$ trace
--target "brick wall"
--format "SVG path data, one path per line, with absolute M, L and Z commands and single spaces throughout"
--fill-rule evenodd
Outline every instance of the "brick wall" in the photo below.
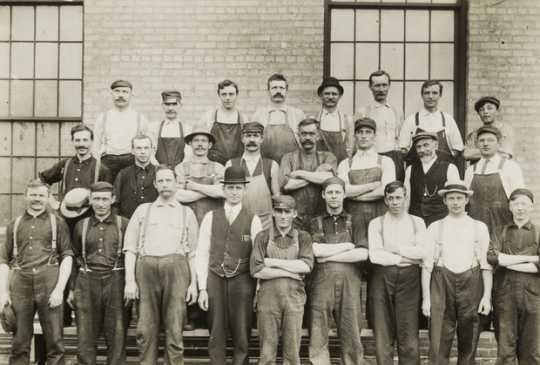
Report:
M 468 75 L 468 129 L 477 127 L 480 123 L 473 107 L 474 101 L 483 95 L 494 95 L 500 98 L 502 105 L 501 109 L 504 122 L 513 126 L 517 138 L 515 150 L 516 157 L 524 170 L 526 184 L 534 190 L 536 196 L 540 198 L 540 170 L 537 162 L 540 157 L 538 138 L 540 134 L 540 24 L 538 20 L 540 16 L 540 2 L 536 0 L 471 0 L 469 10 Z M 540 209 L 536 209 L 535 220 L 540 222 Z

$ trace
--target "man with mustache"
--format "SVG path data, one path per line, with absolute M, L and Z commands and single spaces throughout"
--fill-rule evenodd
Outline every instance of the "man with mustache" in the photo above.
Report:
M 143 134 L 148 133 L 148 121 L 142 114 L 134 110 L 130 105 L 131 101 L 133 86 L 129 81 L 123 80 L 116 80 L 110 85 L 112 99 L 114 104 L 112 109 L 105 112 L 99 115 L 94 125 L 95 135 L 95 140 L 93 146 L 93 153 L 96 158 L 101 158 L 102 162 L 109 168 L 111 175 L 111 180 L 114 182 L 119 171 L 133 163 L 133 157 L 130 146 L 132 138 L 139 134 Z
M 387 102 L 388 95 L 391 84 L 390 75 L 383 70 L 372 72 L 369 77 L 369 88 L 373 95 L 373 101 L 366 106 L 360 109 L 359 115 L 370 118 L 376 121 L 377 125 L 376 147 L 379 154 L 392 158 L 396 169 L 396 179 L 400 181 L 404 181 L 404 161 L 399 146 L 399 133 L 403 121 L 401 113 L 394 107 Z
M 217 92 L 220 103 L 219 108 L 208 111 L 202 118 L 200 122 L 201 125 L 208 125 L 210 132 L 215 137 L 215 142 L 209 152 L 208 157 L 211 161 L 215 161 L 223 165 L 230 159 L 238 157 L 242 154 L 243 150 L 241 139 L 242 124 L 246 123 L 249 121 L 246 115 L 239 110 L 237 106 L 237 100 L 239 92 L 238 86 L 234 81 L 228 80 L 222 80 L 217 87 Z
M 454 181 L 459 180 L 459 173 L 455 165 L 447 161 L 440 159 L 437 153 L 438 143 L 437 134 L 428 132 L 418 132 L 413 137 L 412 142 L 419 158 L 409 166 L 407 167 L 405 177 L 405 189 L 411 193 L 406 195 L 406 206 L 408 206 L 409 213 L 422 218 L 427 226 L 437 220 L 444 218 L 448 212 L 447 208 L 443 201 L 442 197 L 439 196 L 438 191 L 444 187 L 446 181 Z
M 327 179 L 335 174 L 337 169 L 336 157 L 330 152 L 318 150 L 318 142 L 320 139 L 320 134 L 319 121 L 313 118 L 306 118 L 298 123 L 298 136 L 302 148 L 296 151 L 285 154 L 282 159 L 279 171 L 280 186 L 284 193 L 292 195 L 296 202 L 296 216 L 294 220 L 295 227 L 305 231 L 309 231 L 311 219 L 324 211 L 324 203 L 321 193 L 321 184 Z
M 470 200 L 469 211 L 470 216 L 485 223 L 488 227 L 492 239 L 498 238 L 504 226 L 512 222 L 512 218 L 508 203 L 508 198 L 513 190 L 525 187 L 522 169 L 514 159 L 508 159 L 499 152 L 501 136 L 500 130 L 492 126 L 483 126 L 478 129 L 476 143 L 480 151 L 481 157 L 479 161 L 468 167 L 465 173 L 465 181 L 467 185 L 474 193 Z
M 226 167 L 232 166 L 243 169 L 247 178 L 250 183 L 246 187 L 246 191 L 244 195 L 243 204 L 246 208 L 258 216 L 261 220 L 264 229 L 268 229 L 271 225 L 271 214 L 272 210 L 271 199 L 272 195 L 280 195 L 279 182 L 279 167 L 276 161 L 272 160 L 261 155 L 261 145 L 263 142 L 265 129 L 263 125 L 257 122 L 250 122 L 243 125 L 242 134 L 242 142 L 244 146 L 244 152 L 242 156 L 228 161 Z
M 264 142 L 262 146 L 262 155 L 279 163 L 285 153 L 296 151 L 299 147 L 299 142 L 295 133 L 298 123 L 305 118 L 305 114 L 300 110 L 285 103 L 288 92 L 288 80 L 281 74 L 272 74 L 267 81 L 268 94 L 270 98 L 270 105 L 265 107 L 258 108 L 253 116 L 252 120 L 261 123 L 265 128 Z
M 166 165 L 173 169 L 189 155 L 191 149 L 186 144 L 184 136 L 189 134 L 191 128 L 180 120 L 179 112 L 181 107 L 182 96 L 180 92 L 176 90 L 166 90 L 161 93 L 162 101 L 162 108 L 165 114 L 165 119 L 150 126 L 156 147 L 155 158 L 158 163 Z
M 6 305 L 11 305 L 16 317 L 16 328 L 14 332 L 9 363 L 16 365 L 30 365 L 30 355 L 31 343 L 34 330 L 34 317 L 37 311 L 45 340 L 48 365 L 65 365 L 63 337 L 62 333 L 63 315 L 62 307 L 65 288 L 71 273 L 73 255 L 68 228 L 63 219 L 57 215 L 48 211 L 49 186 L 39 180 L 32 180 L 26 187 L 24 199 L 26 204 L 25 212 L 10 223 L 7 227 L 5 241 L 0 247 L 0 308 L 4 309 Z
M 443 94 L 443 86 L 441 82 L 434 80 L 428 80 L 423 83 L 421 87 L 421 94 L 424 106 L 422 110 L 411 115 L 405 119 L 399 134 L 399 145 L 403 154 L 405 155 L 407 163 L 410 164 L 417 159 L 416 153 L 412 144 L 412 138 L 417 132 L 422 131 L 432 132 L 437 134 L 438 144 L 438 156 L 443 159 L 453 163 L 459 166 L 459 158 L 464 148 L 463 141 L 460 132 L 454 119 L 450 114 L 439 110 L 439 101 Z

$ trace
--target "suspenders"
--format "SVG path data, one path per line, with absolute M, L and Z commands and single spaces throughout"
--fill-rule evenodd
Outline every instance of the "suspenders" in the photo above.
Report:
M 52 252 L 56 251 L 57 247 L 57 225 L 55 214 L 49 213 L 52 237 L 51 242 Z M 18 254 L 17 237 L 17 233 L 22 217 L 23 216 L 18 216 L 14 222 L 13 231 L 13 258 L 16 266 L 16 259 Z M 49 260 L 50 262 L 50 257 Z
M 90 218 L 88 217 L 83 220 L 82 237 L 81 236 L 82 249 L 82 258 L 84 266 L 81 270 L 87 272 L 93 270 L 88 269 L 87 261 L 86 256 L 86 242 L 89 222 Z M 124 268 L 119 268 L 118 265 L 122 253 L 123 243 L 123 238 L 121 228 L 122 221 L 120 216 L 116 216 L 116 224 L 118 236 L 118 241 L 117 258 L 115 262 L 114 266 L 112 270 L 121 270 Z
M 443 241 L 444 225 L 442 219 L 438 224 L 438 229 L 436 245 L 437 249 L 434 262 L 437 266 L 443 251 Z M 474 257 L 479 265 L 481 261 L 480 259 L 479 235 L 477 222 L 474 219 L 473 222 L 474 238 L 473 249 Z M 474 261 L 471 265 L 471 269 L 474 268 Z
M 377 165 L 376 167 L 382 168 L 382 156 L 379 154 L 377 154 Z M 349 169 L 351 169 L 353 160 L 353 156 L 352 156 L 348 158 L 348 161 Z
M 385 245 L 384 238 L 384 227 L 386 216 L 386 214 L 384 214 L 381 218 L 381 228 L 380 232 L 382 240 L 383 245 L 383 249 Z M 418 231 L 417 224 L 415 221 L 413 216 L 409 214 L 408 214 L 413 227 L 413 235 L 416 239 L 416 236 Z

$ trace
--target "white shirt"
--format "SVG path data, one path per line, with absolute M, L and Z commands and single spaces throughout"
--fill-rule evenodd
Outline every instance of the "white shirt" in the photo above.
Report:
M 369 256 L 371 262 L 385 266 L 397 265 L 402 266 L 407 266 L 411 264 L 400 264 L 402 256 L 413 259 L 424 260 L 427 254 L 426 229 L 424 221 L 420 218 L 406 213 L 399 217 L 397 217 L 387 212 L 385 215 L 371 220 L 368 230 Z M 384 217 L 384 227 L 382 227 L 383 217 Z
M 361 108 L 359 114 L 363 117 L 369 117 L 375 121 L 377 126 L 376 141 L 376 148 L 379 153 L 395 150 L 398 148 L 399 133 L 403 122 L 401 113 L 387 103 L 379 103 L 375 101 L 365 107 Z
M 465 173 L 465 182 L 470 189 L 473 177 L 476 174 L 490 174 L 498 172 L 501 178 L 502 184 L 507 197 L 509 197 L 512 191 L 516 189 L 525 187 L 524 179 L 522 171 L 517 162 L 513 159 L 507 159 L 504 164 L 501 170 L 498 170 L 502 156 L 497 153 L 487 162 L 485 158 L 481 158 L 477 163 L 477 172 L 474 171 L 476 165 L 472 165 L 468 167 Z
M 267 125 L 276 125 L 283 124 L 287 123 L 292 130 L 296 133 L 298 123 L 305 118 L 304 112 L 294 107 L 284 104 L 282 106 L 276 107 L 272 105 L 258 108 L 255 112 L 251 120 L 256 121 L 267 127 Z
M 481 269 L 492 270 L 491 266 L 487 261 L 487 254 L 490 239 L 487 226 L 481 221 L 475 220 L 466 214 L 461 215 L 463 216 L 457 217 L 450 215 L 440 220 L 434 222 L 427 228 L 428 236 L 428 255 L 424 263 L 424 267 L 431 272 L 437 257 L 439 255 L 438 266 L 443 266 L 455 273 L 460 273 L 477 266 L 479 260 Z M 441 223 L 442 225 L 442 236 L 441 233 Z
M 241 158 L 241 159 L 245 161 L 249 174 L 249 176 L 253 176 L 253 175 L 258 164 L 262 157 L 260 154 L 259 154 L 255 156 L 251 156 L 247 155 L 244 153 Z M 279 165 L 274 161 L 272 161 L 271 168 L 271 175 L 275 177 L 274 173 L 277 173 L 277 169 L 279 169 Z M 231 160 L 230 160 L 226 162 L 225 168 L 230 167 L 231 165 Z
M 195 259 L 195 264 L 197 275 L 199 290 L 205 290 L 207 287 L 207 281 L 210 252 L 211 236 L 213 217 L 213 211 L 209 211 L 204 217 L 201 223 Z M 226 202 L 224 203 L 225 215 L 229 221 L 234 221 L 240 212 L 243 205 L 239 204 L 232 206 Z M 254 215 L 251 223 L 250 232 L 252 244 L 253 244 L 256 236 L 262 229 L 262 225 L 258 216 Z
M 443 130 L 441 111 L 428 112 L 424 107 L 419 113 L 419 125 L 416 127 L 415 117 L 416 113 L 409 115 L 403 123 L 399 136 L 399 147 L 409 150 L 412 145 L 412 137 L 416 132 L 417 127 L 424 130 L 424 131 L 436 133 Z M 445 128 L 448 146 L 452 150 L 462 151 L 464 147 L 463 141 L 459 130 L 457 124 L 452 116 L 445 112 L 444 113 L 446 128 Z
M 366 151 L 358 150 L 352 158 L 352 163 L 349 169 L 349 159 L 346 159 L 341 162 L 338 167 L 338 175 L 346 184 L 350 184 L 349 175 L 348 177 L 349 170 L 353 170 L 373 168 L 378 166 L 377 162 L 379 156 L 380 156 L 382 173 L 381 183 L 383 190 L 385 185 L 395 180 L 395 166 L 393 162 L 390 158 L 385 156 L 378 155 L 375 149 L 373 148 Z

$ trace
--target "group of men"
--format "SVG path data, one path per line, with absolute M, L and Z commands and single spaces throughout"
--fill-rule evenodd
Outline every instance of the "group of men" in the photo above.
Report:
M 26 188 L 27 209 L 7 227 L 6 240 L 0 247 L 0 299 L 2 324 L 14 333 L 10 364 L 28 364 L 35 311 L 45 334 L 48 364 L 63 364 L 62 324 L 64 295 L 75 313 L 79 341 L 78 363 L 96 364 L 96 340 L 102 333 L 106 339 L 108 364 L 125 363 L 125 340 L 132 302 L 137 309 L 137 340 L 141 364 L 157 364 L 159 331 L 165 331 L 164 359 L 166 364 L 183 364 L 183 333 L 189 312 L 195 303 L 207 314 L 209 335 L 208 350 L 211 364 L 226 364 L 226 340 L 233 339 L 232 364 L 247 364 L 254 306 L 260 343 L 260 364 L 274 364 L 280 338 L 283 342 L 283 362 L 300 365 L 300 343 L 304 321 L 309 331 L 309 357 L 312 364 L 330 364 L 328 330 L 335 324 L 339 333 L 341 359 L 344 364 L 364 364 L 361 336 L 365 313 L 374 331 L 377 363 L 392 364 L 396 343 L 401 364 L 419 364 L 418 337 L 421 314 L 430 319 L 430 362 L 447 365 L 456 331 L 459 364 L 473 364 L 483 316 L 489 315 L 493 304 L 499 364 L 540 364 L 540 316 L 539 243 L 535 225 L 529 220 L 535 198 L 524 186 L 521 169 L 513 158 L 511 129 L 497 120 L 499 99 L 484 96 L 474 105 L 484 125 L 471 133 L 465 146 L 453 117 L 437 108 L 444 87 L 438 81 L 426 81 L 420 89 L 425 108 L 402 121 L 400 114 L 387 100 L 391 82 L 389 74 L 379 70 L 368 77 L 374 100 L 353 118 L 338 109 L 344 90 L 336 78 L 325 78 L 317 90 L 323 108 L 317 117 L 306 117 L 302 111 L 287 104 L 288 83 L 284 76 L 276 73 L 268 79 L 269 106 L 258 108 L 250 121 L 236 106 L 239 87 L 229 79 L 218 84 L 219 108 L 208 112 L 192 129 L 180 120 L 181 93 L 175 90 L 162 92 L 163 121 L 153 124 L 129 106 L 133 85 L 122 79 L 111 84 L 114 108 L 99 116 L 93 129 L 81 123 L 70 131 L 76 155 L 42 172 Z M 48 185 L 59 182 L 60 213 L 54 210 Z M 367 314 L 361 306 L 362 282 L 367 281 Z M 462 159 L 472 162 L 463 177 Z

